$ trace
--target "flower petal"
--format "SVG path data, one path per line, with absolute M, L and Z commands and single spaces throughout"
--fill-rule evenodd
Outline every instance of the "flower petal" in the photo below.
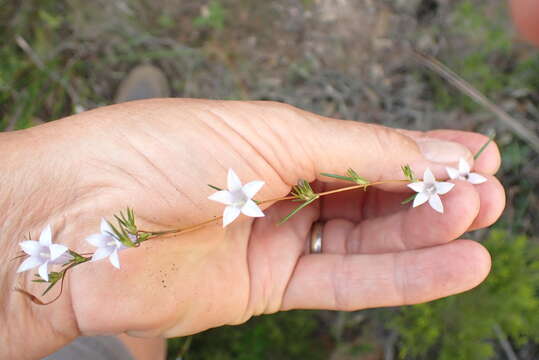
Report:
M 253 200 L 248 200 L 241 209 L 241 211 L 244 215 L 252 217 L 263 217 L 265 216 L 261 209 L 258 206 Z
M 228 189 L 232 192 L 232 191 L 239 190 L 242 186 L 242 184 L 239 178 L 235 172 L 231 169 L 228 170 L 227 181 L 227 185 Z
M 68 251 L 68 249 L 66 246 L 59 244 L 51 244 L 49 247 L 51 259 L 52 262 L 58 258 Z
M 115 240 L 115 245 L 117 250 L 123 250 L 129 248 L 129 247 L 125 245 L 120 241 L 116 239 Z
M 27 254 L 31 256 L 39 256 L 39 252 L 40 252 L 42 247 L 38 241 L 31 240 L 27 240 L 19 243 L 19 245 L 23 251 Z
M 85 238 L 85 241 L 96 247 L 106 247 L 108 242 L 112 240 L 112 236 L 103 234 L 99 233 L 101 234 L 92 234 Z
M 39 266 L 38 271 L 39 274 L 42 279 L 48 282 L 49 281 L 48 270 L 48 261 L 46 261 L 46 262 Z
M 114 250 L 114 248 L 110 247 L 99 247 L 95 252 L 92 257 L 92 260 L 90 261 L 97 261 L 105 258 L 111 255 L 111 254 Z
M 423 182 L 427 184 L 434 183 L 436 179 L 435 178 L 433 174 L 429 168 L 427 168 L 424 173 L 423 180 Z
M 462 175 L 469 174 L 471 169 L 469 164 L 464 158 L 460 158 L 459 161 L 459 171 Z
M 248 183 L 243 186 L 242 189 L 243 193 L 249 198 L 247 199 L 252 199 L 257 192 L 265 185 L 265 181 L 256 180 Z
M 487 181 L 487 179 L 481 175 L 480 175 L 476 173 L 470 173 L 468 177 L 468 181 L 473 184 L 479 184 L 483 183 Z
M 430 196 L 429 201 L 429 205 L 436 211 L 440 213 L 442 213 L 444 212 L 444 208 L 440 197 L 436 194 L 434 194 Z
M 232 206 L 227 206 L 224 211 L 223 216 L 223 228 L 230 224 L 232 222 L 239 216 L 241 211 L 238 207 Z
M 104 218 L 102 218 L 101 221 L 100 226 L 100 230 L 102 234 L 109 234 L 112 236 L 114 236 L 114 232 L 108 221 Z
M 424 191 L 425 187 L 424 183 L 422 182 L 413 182 L 409 184 L 406 185 L 410 188 L 415 191 L 419 193 Z
M 72 260 L 73 258 L 73 256 L 68 253 L 64 253 L 57 258 L 48 262 L 51 264 L 58 264 L 62 265 L 66 264 Z
M 227 205 L 233 204 L 234 200 L 233 195 L 228 191 L 224 190 L 215 193 L 209 196 L 208 199 Z
M 115 268 L 120 269 L 120 265 L 118 251 L 116 250 L 115 249 L 109 257 L 109 260 L 110 262 Z
M 459 169 L 458 171 L 457 169 L 450 167 L 446 167 L 446 170 L 450 179 L 458 179 L 460 175 Z
M 443 195 L 449 192 L 455 185 L 455 184 L 447 182 L 436 182 L 435 185 L 437 194 Z
M 43 264 L 43 259 L 39 257 L 37 257 L 31 256 L 23 261 L 20 265 L 17 270 L 17 273 L 23 272 L 31 269 Z
M 40 235 L 39 242 L 41 245 L 45 246 L 49 246 L 52 242 L 52 230 L 50 225 L 47 225 L 42 231 Z
M 423 204 L 429 200 L 429 195 L 425 192 L 419 192 L 414 199 L 413 204 L 413 206 L 414 208 Z

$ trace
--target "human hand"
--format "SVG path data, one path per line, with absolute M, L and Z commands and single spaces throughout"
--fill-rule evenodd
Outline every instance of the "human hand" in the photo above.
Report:
M 509 3 L 514 21 L 517 28 L 524 39 L 537 46 L 539 46 L 539 23 L 537 20 L 539 16 L 539 3 L 535 0 L 510 0 Z
M 138 336 L 182 336 L 225 324 L 240 324 L 254 315 L 292 309 L 322 309 L 349 310 L 423 302 L 467 290 L 482 282 L 490 268 L 489 254 L 476 242 L 455 239 L 468 230 L 486 227 L 497 219 L 504 207 L 503 188 L 493 176 L 501 161 L 496 146 L 492 143 L 475 163 L 475 170 L 487 175 L 488 182 L 475 186 L 463 181 L 444 197 L 446 211 L 442 216 L 427 207 L 410 208 L 399 203 L 409 195 L 404 186 L 389 186 L 325 197 L 280 226 L 275 224 L 295 206 L 289 202 L 279 202 L 265 209 L 265 218 L 241 218 L 224 230 L 219 222 L 188 234 L 155 239 L 121 253 L 122 270 L 115 270 L 105 259 L 72 269 L 60 300 L 43 308 L 32 304 L 19 294 L 12 291 L 2 307 L 18 305 L 19 315 L 5 315 L 13 333 L 31 333 L 42 342 L 40 355 L 54 350 L 80 334 L 126 333 Z M 486 142 L 486 136 L 456 131 L 413 132 L 320 117 L 283 104 L 267 102 L 232 102 L 170 99 L 141 101 L 101 108 L 24 131 L 2 135 L 7 151 L 1 199 L 7 211 L 1 215 L 2 243 L 8 246 L 7 258 L 16 257 L 17 244 L 28 231 L 35 237 L 48 222 L 54 226 L 55 241 L 81 252 L 94 250 L 83 239 L 98 230 L 100 218 L 109 216 L 128 206 L 135 209 L 139 226 L 147 231 L 175 228 L 199 223 L 221 213 L 222 207 L 206 198 L 213 192 L 205 184 L 224 185 L 227 169 L 232 167 L 244 181 L 259 179 L 267 183 L 256 199 L 284 197 L 300 177 L 313 182 L 318 189 L 330 189 L 344 185 L 321 176 L 319 172 L 344 173 L 350 166 L 369 180 L 401 178 L 400 165 L 409 164 L 420 175 L 427 166 L 440 178 L 445 176 L 445 165 L 453 165 L 461 156 L 472 163 L 472 155 Z M 304 254 L 312 223 L 318 220 L 325 221 L 323 254 Z M 10 262 L 5 275 L 10 290 L 16 282 L 36 294 L 43 287 L 30 282 L 30 273 L 15 280 L 16 262 Z

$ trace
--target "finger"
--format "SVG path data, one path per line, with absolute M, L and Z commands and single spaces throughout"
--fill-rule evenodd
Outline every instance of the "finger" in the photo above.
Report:
M 484 280 L 490 269 L 490 257 L 486 249 L 476 242 L 465 240 L 460 240 L 434 247 L 398 253 L 371 255 L 308 255 L 300 258 L 283 299 L 282 310 L 297 309 L 322 309 L 350 311 L 373 307 L 407 305 L 424 302 L 459 293 L 471 289 Z
M 487 175 L 487 182 L 474 186 L 479 195 L 480 201 L 480 210 L 475 220 L 470 226 L 469 231 L 486 227 L 492 225 L 501 215 L 505 207 L 505 196 L 504 189 L 500 182 L 495 177 Z
M 539 46 L 539 23 L 536 21 L 539 17 L 539 3 L 535 0 L 511 0 L 510 5 L 513 18 L 515 22 L 516 26 L 523 38 L 537 46 Z
M 476 219 L 480 207 L 478 194 L 472 185 L 463 181 L 457 181 L 457 186 L 450 192 L 442 197 L 445 210 L 443 214 L 436 213 L 427 203 L 415 208 L 408 205 L 396 213 L 386 216 L 371 218 L 355 224 L 345 220 L 331 220 L 326 223 L 323 235 L 323 253 L 357 253 L 366 254 L 387 253 L 428 247 L 445 243 L 454 240 L 465 232 Z
M 471 154 L 468 148 L 459 143 L 442 140 L 436 138 L 430 139 L 421 138 L 417 141 L 410 137 L 394 129 L 376 125 L 321 117 L 295 108 L 296 119 L 298 114 L 307 121 L 304 125 L 296 124 L 301 126 L 301 139 L 294 139 L 294 144 L 288 145 L 293 151 L 287 154 L 287 158 L 279 161 L 273 168 L 283 167 L 283 164 L 293 162 L 296 176 L 293 181 L 300 177 L 310 181 L 317 179 L 334 183 L 333 179 L 319 175 L 323 173 L 344 174 L 348 168 L 353 168 L 362 176 L 371 181 L 376 181 L 382 179 L 402 179 L 401 166 L 408 164 L 421 176 L 428 166 L 439 178 L 445 174 L 445 166 L 458 162 L 459 158 L 471 159 Z M 292 116 L 288 115 L 286 125 L 289 134 Z M 269 120 L 270 113 L 265 113 Z M 282 176 L 290 176 L 284 172 Z M 280 117 L 285 118 L 281 112 Z
M 412 193 L 389 192 L 378 189 L 372 188 L 365 192 L 361 190 L 350 192 L 339 193 L 320 199 L 321 203 L 320 220 L 327 221 L 334 219 L 341 219 L 350 221 L 356 223 L 367 219 L 391 215 L 409 208 L 410 204 L 402 204 L 400 203 Z M 504 188 L 494 176 L 484 175 L 489 180 L 482 184 L 472 186 L 479 195 L 480 205 L 479 212 L 476 218 L 468 230 L 472 230 L 488 226 L 495 222 L 500 216 L 505 206 L 505 201 Z M 323 189 L 325 190 L 338 186 L 337 184 L 331 184 Z
M 398 130 L 405 134 L 406 134 L 414 138 L 434 138 L 459 143 L 467 147 L 474 156 L 481 148 L 485 144 L 490 140 L 487 136 L 477 133 L 454 130 L 436 130 L 425 132 L 402 130 Z M 475 171 L 491 175 L 497 172 L 501 163 L 501 158 L 499 150 L 497 146 L 494 142 L 490 142 L 490 143 L 476 160 L 471 159 L 467 159 L 468 163 L 473 164 Z
M 355 222 L 359 222 L 370 218 L 384 216 L 398 212 L 409 207 L 410 205 L 400 204 L 411 195 L 412 191 L 407 187 L 403 188 L 403 192 L 391 191 L 385 191 L 375 187 L 371 187 L 366 191 L 359 189 L 352 191 L 336 193 L 320 198 L 320 221 L 326 221 L 337 218 L 349 220 Z M 327 191 L 342 187 L 342 185 L 334 183 L 325 185 L 322 191 Z

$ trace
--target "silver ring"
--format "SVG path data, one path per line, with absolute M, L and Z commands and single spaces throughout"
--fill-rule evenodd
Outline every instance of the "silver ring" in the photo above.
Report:
M 316 222 L 312 224 L 309 246 L 309 253 L 315 254 L 320 253 L 322 253 L 322 236 L 324 223 L 322 222 Z

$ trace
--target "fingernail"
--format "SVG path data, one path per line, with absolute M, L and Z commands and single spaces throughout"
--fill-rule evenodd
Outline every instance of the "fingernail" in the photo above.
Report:
M 415 139 L 421 151 L 425 158 L 433 162 L 442 163 L 451 163 L 458 162 L 460 158 L 469 159 L 471 155 L 470 151 L 464 146 L 458 143 L 454 142 L 430 138 L 418 138 L 420 139 Z

